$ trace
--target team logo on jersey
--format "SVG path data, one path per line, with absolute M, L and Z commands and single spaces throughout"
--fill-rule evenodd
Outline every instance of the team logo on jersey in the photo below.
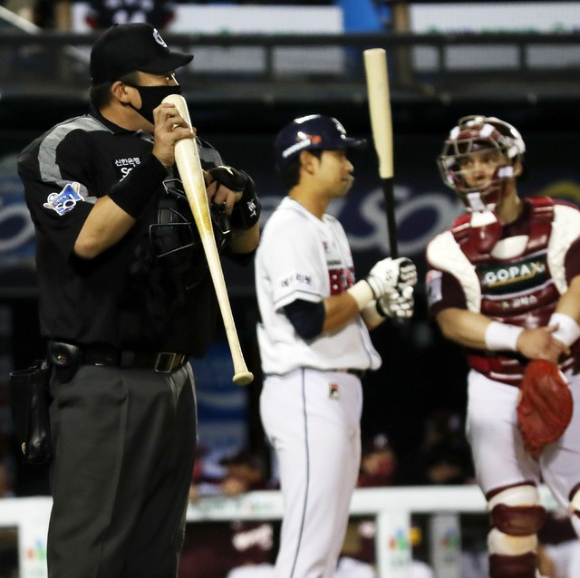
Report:
M 483 266 L 477 267 L 477 272 L 480 278 L 482 284 L 489 294 L 500 294 L 509 293 L 535 287 L 548 279 L 546 259 L 545 255 L 534 255 L 506 265 L 499 265 Z
M 329 398 L 334 399 L 339 399 L 340 397 L 339 385 L 335 383 L 330 383 L 329 386 Z
M 69 212 L 76 206 L 77 202 L 83 200 L 80 194 L 80 185 L 78 182 L 68 183 L 59 193 L 53 192 L 47 198 L 47 202 L 43 204 L 43 207 L 47 209 L 53 210 L 60 216 L 62 216 Z

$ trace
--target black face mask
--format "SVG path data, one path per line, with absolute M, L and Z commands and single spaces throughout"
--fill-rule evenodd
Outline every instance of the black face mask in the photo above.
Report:
M 131 104 L 128 105 L 139 113 L 143 117 L 151 123 L 154 124 L 153 110 L 158 107 L 166 96 L 173 94 L 181 94 L 181 88 L 179 85 L 169 86 L 143 86 L 129 85 L 136 89 L 137 89 L 141 97 L 142 103 L 140 110 L 136 108 Z

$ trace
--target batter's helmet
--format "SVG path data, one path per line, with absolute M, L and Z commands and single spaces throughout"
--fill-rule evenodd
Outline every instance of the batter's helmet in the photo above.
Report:
M 282 169 L 296 157 L 303 150 L 323 150 L 349 148 L 359 148 L 365 145 L 367 140 L 348 137 L 342 124 L 335 118 L 319 115 L 310 115 L 295 119 L 278 133 L 274 143 L 275 161 L 278 169 Z

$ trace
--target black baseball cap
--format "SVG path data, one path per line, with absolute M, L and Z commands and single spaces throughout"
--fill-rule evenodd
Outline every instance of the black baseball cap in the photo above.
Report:
M 130 23 L 128 24 L 116 24 L 106 30 L 96 41 L 91 51 L 90 66 L 91 79 L 93 85 L 116 80 L 129 73 L 139 71 L 156 74 L 160 74 L 174 70 L 192 61 L 193 55 L 170 50 L 158 31 L 148 23 Z
M 366 140 L 361 138 L 353 138 L 348 136 L 344 127 L 336 118 L 316 114 L 297 118 L 281 130 L 276 137 L 274 145 L 274 150 L 277 168 L 281 169 L 288 164 L 304 150 L 324 150 L 333 149 L 360 148 L 366 146 Z

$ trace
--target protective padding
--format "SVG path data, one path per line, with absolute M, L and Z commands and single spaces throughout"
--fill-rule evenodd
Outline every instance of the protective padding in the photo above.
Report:
M 524 536 L 537 533 L 543 525 L 545 521 L 547 513 L 545 509 L 541 506 L 507 506 L 499 503 L 491 512 L 491 519 L 493 526 L 505 533 L 512 536 Z
M 543 525 L 547 514 L 540 502 L 539 492 L 535 486 L 525 484 L 509 488 L 499 493 L 489 500 L 488 507 L 492 524 L 496 528 L 503 533 L 512 536 L 527 536 L 536 534 Z
M 538 542 L 536 534 L 525 536 L 511 536 L 502 532 L 495 527 L 488 533 L 488 548 L 490 555 L 493 554 L 512 557 L 519 556 L 530 553 L 535 553 Z
M 535 553 L 527 553 L 527 554 L 516 556 L 491 555 L 489 559 L 489 574 L 490 578 L 536 578 L 537 556 Z
M 578 517 L 580 517 L 580 484 L 574 488 L 573 493 L 570 499 L 570 510 Z

